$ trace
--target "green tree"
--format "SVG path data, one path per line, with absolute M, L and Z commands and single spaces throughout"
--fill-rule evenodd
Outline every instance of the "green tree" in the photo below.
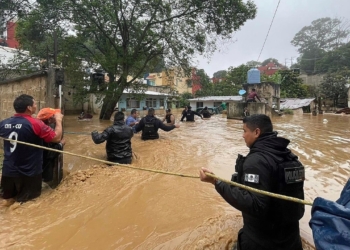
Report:
M 325 18 L 320 18 L 312 22 L 311 25 L 303 27 L 294 37 L 291 43 L 298 48 L 298 50 L 301 55 L 298 60 L 301 69 L 308 74 L 318 73 L 316 65 L 318 61 L 322 58 L 325 53 L 332 50 L 337 48 L 343 44 L 349 36 L 350 31 L 348 21 L 336 18 L 332 19 L 332 18 L 327 17 Z
M 179 106 L 182 107 L 188 106 L 191 103 L 187 100 L 193 98 L 193 95 L 192 94 L 187 92 L 188 93 L 183 93 L 179 95 Z
M 200 96 L 220 96 L 237 95 L 241 85 L 234 85 L 226 82 L 225 80 L 226 78 L 218 82 L 211 82 L 210 78 L 209 77 L 205 72 L 204 70 L 198 70 L 196 75 L 197 75 L 199 83 L 200 83 L 201 89 L 196 92 L 195 95 L 199 97 Z
M 291 43 L 298 48 L 299 53 L 304 53 L 304 52 L 313 48 L 321 49 L 327 51 L 331 50 L 338 47 L 344 43 L 350 32 L 348 22 L 337 18 L 331 18 L 328 17 L 324 18 L 320 18 L 316 20 L 312 21 L 311 25 L 303 27 L 294 37 Z
M 321 59 L 317 61 L 317 71 L 321 73 L 328 73 L 326 72 L 332 73 L 336 72 L 341 69 L 350 69 L 350 42 L 346 44 L 341 46 L 340 47 L 326 53 L 324 55 Z
M 227 71 L 225 70 L 222 70 L 215 72 L 213 75 L 214 78 L 225 78 L 227 74 Z
M 261 65 L 262 63 L 258 61 L 252 60 L 250 61 L 249 61 L 245 64 L 249 67 L 256 67 Z
M 233 96 L 238 95 L 238 92 L 241 88 L 241 86 L 236 85 L 232 85 L 225 82 L 226 81 L 220 81 L 222 82 L 214 83 L 213 86 L 213 95 L 216 96 Z
M 290 70 L 280 70 L 279 73 L 281 76 L 281 87 L 280 85 L 281 91 L 281 95 L 279 95 L 283 98 L 303 98 L 307 97 L 308 93 L 307 90 L 307 86 L 303 83 L 302 79 L 297 76 L 299 75 Z
M 276 65 L 278 66 L 282 66 L 284 65 L 280 64 L 278 60 L 274 58 L 269 58 L 265 60 L 261 63 L 262 66 L 266 66 L 268 63 L 272 62 Z
M 320 73 L 318 70 L 317 65 L 318 60 L 321 60 L 323 56 L 324 56 L 326 52 L 324 50 L 317 48 L 312 47 L 312 48 L 305 50 L 303 54 L 298 58 L 298 62 L 302 71 L 309 75 L 313 74 Z
M 228 70 L 228 72 L 224 81 L 228 84 L 234 86 L 240 87 L 247 82 L 247 72 L 249 71 L 250 67 L 246 65 L 243 64 L 237 67 L 230 67 Z
M 23 22 L 29 22 L 32 30 L 38 28 L 46 39 L 54 30 L 64 29 L 65 33 L 61 33 L 61 38 L 69 37 L 69 30 L 74 30 L 74 38 L 70 41 L 84 51 L 82 58 L 92 64 L 99 65 L 109 76 L 110 81 L 104 93 L 103 105 L 100 117 L 102 119 L 109 119 L 117 102 L 122 94 L 124 89 L 132 87 L 140 76 L 149 68 L 155 68 L 163 59 L 166 68 L 181 67 L 189 74 L 194 54 L 202 54 L 215 51 L 217 38 L 228 39 L 249 19 L 254 19 L 256 12 L 256 6 L 252 1 L 230 0 L 219 0 L 215 1 L 203 0 L 177 1 L 176 4 L 159 0 L 127 0 L 105 0 L 101 2 L 93 0 L 59 0 L 55 1 L 39 0 L 27 16 L 23 17 Z M 35 26 L 32 22 L 30 16 L 34 13 L 38 15 L 41 25 Z M 27 37 L 21 36 L 22 43 Z M 28 39 L 28 44 L 34 41 Z M 127 76 L 133 76 L 130 80 Z
M 271 75 L 262 74 L 261 77 L 261 82 L 275 82 L 273 83 L 281 84 L 282 78 L 282 77 L 280 73 L 280 72 L 276 72 L 275 74 Z
M 346 99 L 347 97 L 347 93 L 348 87 L 346 87 L 346 83 L 347 85 L 349 80 L 348 76 L 350 76 L 350 70 L 340 70 L 340 71 L 332 73 L 328 73 L 324 78 L 320 85 L 320 90 L 323 97 L 332 99 L 334 104 L 334 107 L 337 107 L 339 99 Z

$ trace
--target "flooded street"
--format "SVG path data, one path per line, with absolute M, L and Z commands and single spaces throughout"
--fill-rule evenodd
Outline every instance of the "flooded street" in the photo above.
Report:
M 21 205 L 15 204 L 8 208 L 1 208 L 0 213 L 1 226 L 0 233 L 0 249 L 6 249 L 229 249 L 242 225 L 242 219 L 240 213 L 225 202 L 211 184 L 203 183 L 197 178 L 188 178 L 117 167 L 108 167 L 104 164 L 75 156 L 64 155 L 66 177 L 58 189 L 45 191 L 41 197 L 34 201 Z M 135 135 L 131 141 L 134 153 L 133 166 L 198 176 L 199 168 L 204 167 L 209 168 L 217 175 L 229 180 L 234 170 L 235 161 L 238 153 L 245 154 L 249 151 L 242 137 L 242 122 L 237 120 L 227 120 L 225 116 L 217 115 L 208 120 L 197 119 L 195 123 L 181 123 L 181 127 L 170 132 L 160 131 L 160 140 L 142 142 L 140 133 Z M 312 200 L 319 196 L 332 200 L 338 199 L 343 186 L 349 178 L 350 168 L 350 116 L 332 115 L 313 116 L 307 114 L 299 116 L 286 116 L 273 119 L 274 129 L 278 131 L 279 135 L 291 140 L 290 147 L 306 167 L 305 200 Z M 105 143 L 96 146 L 91 139 L 90 132 L 94 130 L 102 132 L 112 121 L 99 121 L 97 114 L 92 121 L 78 121 L 76 116 L 66 116 L 64 124 L 66 143 L 65 151 L 105 160 Z M 301 236 L 312 243 L 312 235 L 308 224 L 311 206 L 307 206 L 304 217 L 301 221 Z M 176 113 L 176 122 L 180 120 L 180 113 Z

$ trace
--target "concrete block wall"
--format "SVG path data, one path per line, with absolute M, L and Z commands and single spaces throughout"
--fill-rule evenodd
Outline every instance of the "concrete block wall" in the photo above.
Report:
M 38 110 L 44 107 L 49 107 L 47 95 L 48 91 L 47 84 L 48 86 L 47 76 L 46 72 L 40 72 L 33 74 L 27 76 L 5 81 L 0 83 L 0 120 L 10 117 L 15 113 L 13 106 L 13 102 L 15 98 L 22 94 L 27 94 L 33 96 L 36 102 Z
M 250 115 L 257 114 L 264 114 L 268 115 L 270 114 L 266 114 L 266 104 L 264 103 L 257 102 L 255 103 L 248 103 L 248 110 L 250 114 Z
M 227 104 L 227 118 L 230 119 L 242 119 L 245 107 L 247 107 L 250 114 L 250 115 L 257 114 L 264 114 L 270 117 L 276 116 L 280 115 L 268 105 L 268 104 L 256 102 L 257 103 L 231 102 Z
M 246 103 L 240 102 L 228 102 L 230 103 L 226 103 L 227 113 L 227 118 L 230 119 L 239 119 L 243 118 L 244 109 L 247 105 Z

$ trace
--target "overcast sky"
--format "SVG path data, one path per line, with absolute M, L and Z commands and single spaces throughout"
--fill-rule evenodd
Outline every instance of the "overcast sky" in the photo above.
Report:
M 322 17 L 341 18 L 350 19 L 350 0 L 281 0 L 279 7 L 264 48 L 259 61 L 262 61 L 270 57 L 278 59 L 280 63 L 290 65 L 292 56 L 294 64 L 298 55 L 297 49 L 290 43 L 296 33 L 301 30 L 304 26 L 310 25 L 312 21 Z M 247 21 L 245 25 L 234 36 L 234 42 L 224 45 L 221 51 L 217 51 L 212 55 L 210 59 L 199 57 L 197 67 L 204 69 L 211 78 L 214 72 L 221 70 L 226 70 L 231 66 L 238 66 L 251 60 L 257 60 L 278 2 L 278 0 L 254 0 L 257 7 L 257 14 L 255 19 Z

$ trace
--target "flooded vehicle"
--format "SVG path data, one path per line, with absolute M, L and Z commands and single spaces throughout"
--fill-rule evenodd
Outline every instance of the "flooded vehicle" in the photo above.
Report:
M 77 156 L 80 155 L 105 160 L 105 144 L 96 145 L 92 142 L 90 132 L 96 129 L 100 132 L 110 125 L 112 121 L 99 121 L 96 114 L 91 121 L 78 122 L 76 116 L 65 116 L 66 145 L 65 150 L 77 155 L 64 155 L 65 178 L 57 189 L 44 191 L 43 195 L 34 201 L 0 208 L 1 229 L 0 234 L 0 248 L 5 249 L 187 249 L 230 249 L 242 224 L 241 213 L 227 204 L 215 190 L 213 185 L 201 182 L 198 177 L 199 168 L 204 167 L 211 169 L 216 175 L 229 180 L 234 170 L 235 161 L 238 154 L 246 154 L 248 150 L 242 137 L 242 121 L 226 119 L 225 115 L 217 115 L 209 120 L 196 119 L 195 123 L 181 123 L 181 128 L 168 132 L 160 131 L 160 139 L 151 141 L 142 141 L 139 133 L 132 138 L 134 157 L 132 166 L 195 176 L 190 178 L 155 173 L 122 167 L 110 167 L 100 162 Z M 284 116 L 273 119 L 274 129 L 282 136 L 291 140 L 290 149 L 299 156 L 306 169 L 305 199 L 310 201 L 319 196 L 333 201 L 337 200 L 350 172 L 350 160 L 348 156 L 350 149 L 350 116 L 340 115 L 324 115 L 314 116 L 307 114 L 298 116 Z M 301 235 L 305 240 L 312 242 L 312 234 L 308 224 L 310 217 L 310 206 L 306 206 L 305 214 L 300 223 Z M 181 117 L 181 111 L 174 113 L 178 124 Z

